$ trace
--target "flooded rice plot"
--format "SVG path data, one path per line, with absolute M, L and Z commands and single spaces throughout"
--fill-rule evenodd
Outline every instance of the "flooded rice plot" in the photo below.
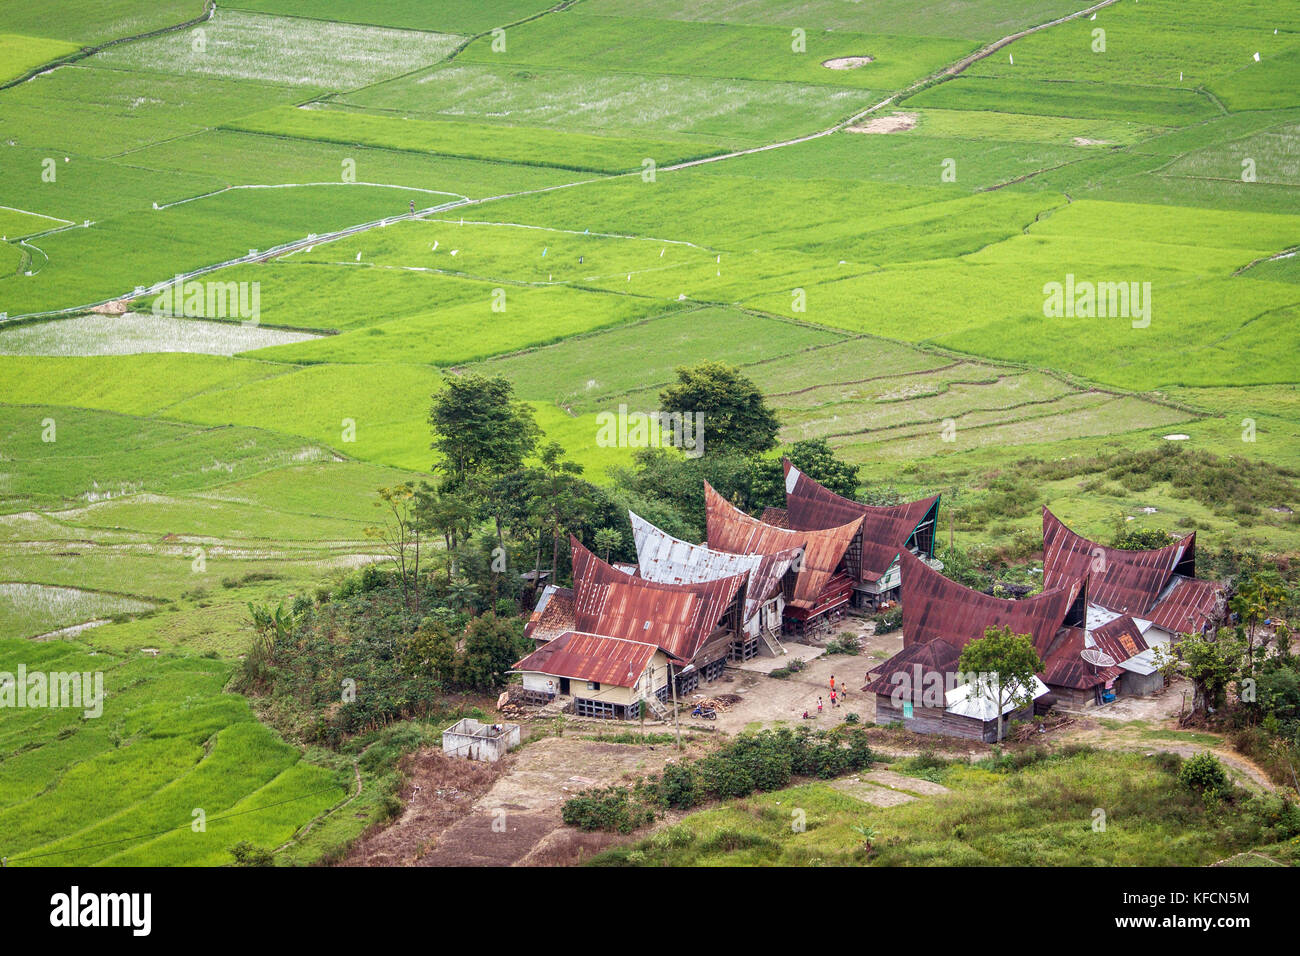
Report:
M 137 313 L 128 313 L 121 315 L 87 315 L 0 330 L 0 355 L 91 356 L 176 352 L 228 356 L 258 348 L 302 342 L 320 337 L 312 334 L 233 323 L 171 317 Z
M 59 630 L 122 614 L 144 613 L 154 606 L 148 602 L 122 596 L 87 591 L 75 588 L 26 583 L 0 583 L 0 638 L 37 637 Z

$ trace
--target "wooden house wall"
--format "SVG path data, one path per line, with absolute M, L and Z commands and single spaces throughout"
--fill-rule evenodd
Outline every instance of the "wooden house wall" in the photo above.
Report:
M 927 708 L 914 706 L 912 718 L 905 718 L 901 708 L 894 705 L 891 696 L 877 694 L 875 723 L 886 724 L 896 722 L 903 724 L 906 729 L 919 733 L 944 734 L 944 711 L 940 708 Z

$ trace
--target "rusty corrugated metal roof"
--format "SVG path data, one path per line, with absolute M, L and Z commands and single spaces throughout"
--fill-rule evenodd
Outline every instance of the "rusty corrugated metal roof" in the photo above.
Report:
M 960 649 L 940 638 L 928 642 L 912 644 L 873 669 L 878 676 L 863 686 L 863 692 L 894 696 L 901 683 L 894 678 L 897 673 L 905 676 L 904 688 L 908 693 L 899 692 L 902 700 L 908 700 L 917 705 L 924 705 L 923 697 L 930 674 L 942 675 L 943 680 L 938 689 L 938 701 L 930 706 L 943 706 L 944 692 L 949 683 L 948 674 L 957 674 Z
M 1163 548 L 1144 551 L 1131 551 L 1107 547 L 1077 535 L 1044 506 L 1043 513 L 1044 564 L 1044 588 L 1050 588 L 1085 574 L 1090 575 L 1090 600 L 1112 611 L 1146 617 L 1177 568 L 1194 568 L 1195 532 Z
M 744 616 L 747 621 L 757 614 L 762 605 L 781 590 L 783 578 L 802 553 L 800 549 L 795 548 L 770 554 L 738 554 L 713 550 L 704 545 L 692 544 L 670 535 L 634 513 L 629 512 L 638 558 L 639 575 L 648 580 L 672 584 L 695 584 L 740 574 L 746 575 L 747 581 Z
M 575 601 L 575 619 L 578 630 L 654 644 L 680 660 L 690 661 L 739 598 L 748 576 L 741 574 L 694 584 L 664 584 L 625 574 L 604 562 L 571 536 Z
M 1223 612 L 1221 604 L 1225 597 L 1224 587 L 1218 582 L 1176 575 L 1171 589 L 1161 597 L 1149 612 L 1140 616 L 1161 628 L 1175 634 L 1198 632 L 1210 621 L 1221 616 Z
M 1087 647 L 1085 628 L 1069 627 L 1060 630 L 1048 651 L 1043 656 L 1044 666 L 1041 679 L 1049 686 L 1080 690 L 1090 690 L 1114 680 L 1124 673 L 1118 666 L 1099 667 L 1083 659 L 1082 653 Z
M 554 585 L 546 585 L 525 627 L 524 636 L 539 641 L 550 641 L 574 627 L 574 593 L 572 589 L 559 587 Z
M 966 587 L 949 579 L 909 552 L 901 553 L 901 597 L 905 645 L 943 638 L 959 648 L 973 640 L 982 637 L 987 627 L 1009 627 L 1013 633 L 1029 635 L 1041 656 L 1050 646 L 1059 628 L 1063 626 L 1072 607 L 1087 600 L 1087 576 L 1021 600 L 1000 599 Z
M 1118 664 L 1149 649 L 1149 645 L 1138 628 L 1133 618 L 1129 615 L 1121 615 L 1090 631 L 1090 635 L 1098 648 L 1107 654 Z
M 796 568 L 797 573 L 794 593 L 788 604 L 796 608 L 813 606 L 840 566 L 850 545 L 858 533 L 863 519 L 859 516 L 840 527 L 805 531 L 795 531 L 767 525 L 738 509 L 717 492 L 709 483 L 705 482 L 707 542 L 711 549 L 740 554 L 771 554 L 803 547 L 803 557 Z
M 788 527 L 798 530 L 819 530 L 837 527 L 860 517 L 862 521 L 860 532 L 861 547 L 858 574 L 861 581 L 875 581 L 892 566 L 912 535 L 923 522 L 936 519 L 939 495 L 889 507 L 866 505 L 836 494 L 793 466 L 789 459 L 782 459 L 785 472 Z
M 659 648 L 652 644 L 575 631 L 567 631 L 515 664 L 514 669 L 623 687 L 633 687 L 649 665 Z

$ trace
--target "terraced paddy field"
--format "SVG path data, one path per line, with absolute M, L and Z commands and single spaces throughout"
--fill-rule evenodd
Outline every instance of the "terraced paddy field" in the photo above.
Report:
M 380 810 L 366 773 L 358 806 L 339 812 L 358 779 L 352 760 L 282 740 L 228 684 L 250 646 L 247 603 L 290 603 L 383 556 L 373 536 L 375 489 L 430 476 L 429 398 L 448 374 L 500 373 L 588 479 L 607 484 L 633 451 L 597 443 L 600 413 L 655 409 L 678 367 L 713 359 L 740 367 L 778 414 L 782 443 L 821 437 L 861 470 L 864 493 L 935 494 L 962 515 L 957 544 L 1001 546 L 1032 536 L 1043 502 L 1084 532 L 1104 537 L 1127 515 L 1150 527 L 1200 530 L 1203 546 L 1300 553 L 1292 499 L 1237 515 L 1162 481 L 1127 483 L 1106 473 L 1114 456 L 1179 446 L 1234 462 L 1300 469 L 1295 327 L 1300 315 L 1300 17 L 1277 4 L 1118 0 L 1080 17 L 1087 0 L 844 3 L 767 0 L 453 0 L 245 0 L 207 16 L 198 0 L 73 0 L 49 10 L 8 3 L 0 11 L 0 562 L 0 664 L 103 670 L 110 693 L 104 720 L 28 710 L 0 727 L 0 833 L 24 834 L 9 862 L 226 863 L 240 839 L 306 864 L 348 843 Z M 152 302 L 177 275 L 259 293 L 255 322 L 201 306 L 183 317 L 154 316 Z M 978 517 L 992 496 L 1021 498 L 996 517 Z M 208 812 L 208 836 L 189 833 L 192 808 Z M 1065 286 L 1102 292 L 1064 309 Z

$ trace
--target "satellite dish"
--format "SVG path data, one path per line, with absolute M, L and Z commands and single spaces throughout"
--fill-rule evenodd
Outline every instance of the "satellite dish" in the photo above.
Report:
M 1086 661 L 1094 665 L 1101 667 L 1108 667 L 1115 666 L 1116 662 L 1110 655 L 1098 648 L 1092 647 L 1081 650 L 1081 657 Z

